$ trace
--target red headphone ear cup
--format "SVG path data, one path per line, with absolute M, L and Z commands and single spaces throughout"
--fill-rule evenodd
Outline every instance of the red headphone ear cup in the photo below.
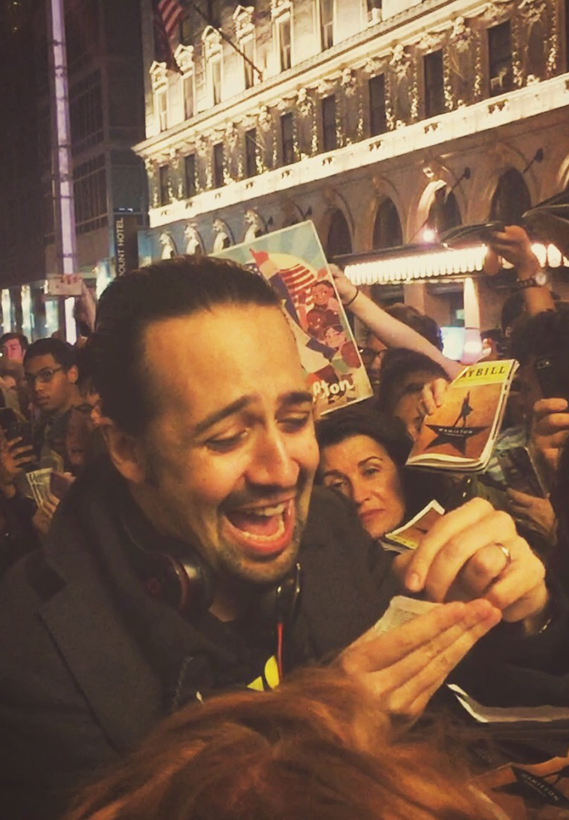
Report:
M 182 559 L 163 552 L 150 552 L 138 553 L 137 568 L 145 588 L 152 597 L 163 601 L 185 616 L 195 616 L 209 609 L 213 601 L 213 591 L 212 574 L 208 566 L 195 555 Z

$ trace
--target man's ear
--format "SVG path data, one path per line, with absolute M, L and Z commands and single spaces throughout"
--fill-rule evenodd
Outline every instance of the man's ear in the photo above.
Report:
M 78 367 L 75 365 L 73 365 L 68 369 L 67 373 L 67 377 L 69 382 L 73 384 L 77 382 L 78 378 Z
M 106 443 L 110 457 L 116 469 L 126 480 L 136 484 L 142 484 L 146 479 L 146 461 L 141 444 L 135 437 L 120 430 L 113 421 L 105 417 L 101 423 L 100 428 Z

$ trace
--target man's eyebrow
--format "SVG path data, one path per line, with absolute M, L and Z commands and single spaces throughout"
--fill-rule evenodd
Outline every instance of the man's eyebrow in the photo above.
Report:
M 312 404 L 313 399 L 312 394 L 308 391 L 293 391 L 291 392 L 279 397 L 280 404 L 288 407 L 292 405 L 308 403 Z
M 255 401 L 256 396 L 252 394 L 246 394 L 233 402 L 213 412 L 196 424 L 193 433 L 195 435 L 200 435 L 215 424 L 239 412 Z M 308 403 L 312 404 L 312 394 L 307 391 L 293 391 L 279 397 L 279 402 L 281 406 L 289 407 L 301 403 Z
M 211 413 L 197 423 L 194 429 L 194 435 L 199 435 L 218 422 L 242 410 L 253 401 L 253 395 L 244 395 L 233 402 Z

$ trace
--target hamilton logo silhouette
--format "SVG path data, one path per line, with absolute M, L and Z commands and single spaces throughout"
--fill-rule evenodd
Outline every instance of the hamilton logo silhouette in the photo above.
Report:
M 470 390 L 463 400 L 457 417 L 452 425 L 435 425 L 427 424 L 427 427 L 436 433 L 436 437 L 425 447 L 427 449 L 446 444 L 450 445 L 463 455 L 466 455 L 466 446 L 469 439 L 474 436 L 487 429 L 487 426 L 467 426 L 467 420 L 474 408 L 470 405 Z

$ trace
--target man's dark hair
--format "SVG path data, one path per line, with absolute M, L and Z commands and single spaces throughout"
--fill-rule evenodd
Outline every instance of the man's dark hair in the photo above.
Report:
M 22 352 L 26 351 L 29 343 L 27 338 L 24 334 L 16 332 L 8 332 L 0 336 L 0 348 L 9 341 L 14 340 L 18 340 L 21 346 Z
M 377 409 L 390 416 L 401 395 L 398 388 L 399 384 L 413 372 L 425 371 L 431 375 L 433 379 L 440 377 L 448 380 L 448 375 L 442 367 L 427 356 L 423 354 L 403 348 L 388 348 L 382 357 L 379 379 L 379 397 L 377 403 Z
M 566 352 L 569 358 L 569 303 L 560 301 L 556 305 L 555 310 L 551 309 L 532 316 L 525 314 L 516 321 L 512 330 L 509 349 L 510 355 L 522 364 L 526 364 L 531 356 L 539 356 L 548 355 L 554 352 Z
M 30 345 L 25 354 L 24 359 L 24 366 L 33 358 L 46 355 L 52 355 L 55 361 L 66 371 L 76 364 L 76 353 L 74 348 L 68 343 L 56 338 L 51 337 L 37 340 Z
M 443 346 L 442 334 L 439 326 L 433 318 L 422 313 L 412 306 L 401 303 L 395 303 L 384 308 L 385 312 L 394 318 L 406 324 L 425 338 L 438 349 L 442 352 Z
M 103 293 L 98 304 L 96 326 L 87 343 L 95 386 L 101 397 L 103 414 L 111 418 L 123 431 L 133 435 L 141 435 L 156 411 L 155 401 L 147 387 L 148 376 L 145 372 L 143 341 L 146 329 L 152 322 L 186 316 L 221 305 L 254 305 L 272 307 L 280 307 L 279 297 L 262 277 L 231 261 L 204 256 L 197 257 L 188 255 L 160 261 L 115 279 Z M 191 351 L 188 351 L 188 368 L 191 368 Z

